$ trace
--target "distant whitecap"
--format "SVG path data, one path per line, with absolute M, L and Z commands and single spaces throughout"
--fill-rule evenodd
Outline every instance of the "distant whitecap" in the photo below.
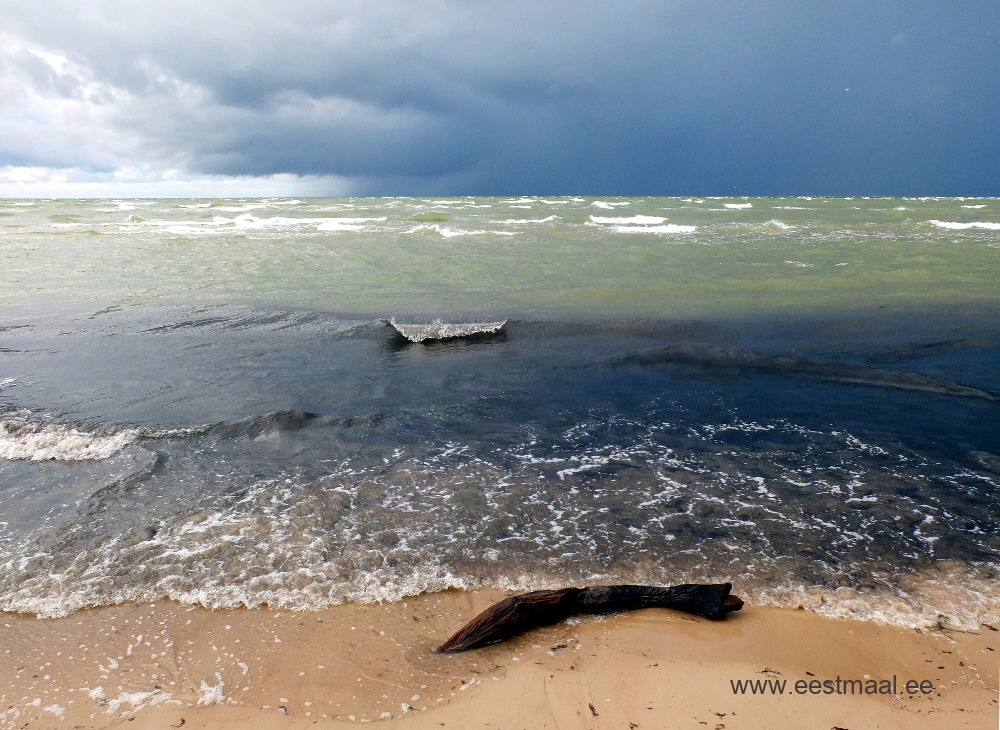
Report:
M 386 221 L 387 217 L 363 218 L 333 218 L 317 224 L 317 230 L 324 231 L 359 231 L 365 228 L 365 224 Z
M 502 222 L 509 224 L 525 224 L 523 225 L 538 223 L 546 223 L 558 220 L 560 220 L 560 216 L 555 215 L 551 215 L 541 219 L 509 219 Z
M 615 232 L 624 233 L 670 234 L 677 233 L 691 233 L 697 230 L 696 226 L 673 224 L 667 224 L 663 225 L 655 225 L 643 226 L 625 225 L 613 226 L 612 228 Z
M 606 217 L 590 216 L 591 221 L 595 223 L 608 224 L 623 224 L 650 225 L 663 224 L 667 219 L 663 217 L 640 215 L 636 215 L 629 217 Z
M 462 236 L 485 235 L 513 236 L 518 234 L 515 232 L 507 231 L 485 230 L 460 230 L 434 224 L 435 225 L 420 225 L 410 229 L 407 233 L 431 232 L 436 233 L 446 238 Z
M 1000 230 L 1000 223 L 992 222 L 972 222 L 968 223 L 954 222 L 935 220 L 930 220 L 929 223 L 942 228 L 956 230 L 964 230 L 976 228 L 990 230 Z

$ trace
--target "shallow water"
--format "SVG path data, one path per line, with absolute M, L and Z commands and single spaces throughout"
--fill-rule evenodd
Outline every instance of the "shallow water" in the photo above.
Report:
M 546 586 L 600 582 L 734 582 L 751 600 L 915 626 L 946 619 L 964 626 L 1000 617 L 996 575 L 1000 559 L 1000 435 L 1000 299 L 996 291 L 1000 204 L 993 200 L 535 199 L 230 201 L 22 201 L 0 219 L 0 463 L 0 608 L 57 616 L 90 605 L 169 597 L 210 606 L 269 605 L 310 608 L 339 602 L 385 600 L 450 586 Z M 497 334 L 413 344 L 385 322 L 509 321 Z

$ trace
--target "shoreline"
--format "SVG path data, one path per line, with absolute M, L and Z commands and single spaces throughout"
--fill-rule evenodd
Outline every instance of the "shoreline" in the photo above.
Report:
M 346 726 L 368 721 L 409 728 L 696 728 L 819 727 L 994 728 L 997 722 L 1000 632 L 986 624 L 976 631 L 908 629 L 823 616 L 804 610 L 750 606 L 718 623 L 661 608 L 558 623 L 501 643 L 459 654 L 437 654 L 432 650 L 477 613 L 508 594 L 500 590 L 448 591 L 382 604 L 347 604 L 311 612 L 265 609 L 212 610 L 165 601 L 94 608 L 55 620 L 10 613 L 0 614 L 0 729 L 73 727 L 190 728 Z M 765 694 L 752 694 L 748 681 Z

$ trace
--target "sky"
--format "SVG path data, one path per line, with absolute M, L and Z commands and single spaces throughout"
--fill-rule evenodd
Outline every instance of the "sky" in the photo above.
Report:
M 211 197 L 392 195 L 831 195 L 1000 196 L 1000 0 L 631 0 L 620 2 L 581 0 L 357 0 L 0 0 L 0 197 Z

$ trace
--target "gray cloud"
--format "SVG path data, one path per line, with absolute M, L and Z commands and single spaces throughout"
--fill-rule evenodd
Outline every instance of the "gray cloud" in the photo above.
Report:
M 302 175 L 367 194 L 543 194 L 1000 194 L 1000 148 L 994 128 L 1000 115 L 996 0 L 941 3 L 937 0 L 753 3 L 646 0 L 617 4 L 590 2 L 289 2 L 282 3 L 211 1 L 140 4 L 119 0 L 26 4 L 0 0 L 0 96 L 0 166 L 71 168 L 103 174 L 126 168 L 207 176 Z

